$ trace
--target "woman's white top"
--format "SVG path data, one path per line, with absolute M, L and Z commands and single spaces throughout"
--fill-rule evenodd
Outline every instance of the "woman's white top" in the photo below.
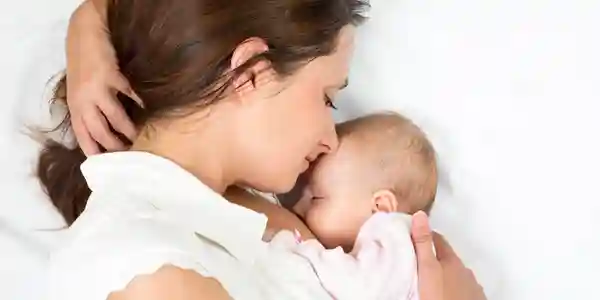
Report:
M 111 292 L 123 289 L 136 276 L 153 273 L 166 264 L 193 270 L 203 275 L 216 278 L 234 299 L 328 299 L 316 282 L 300 282 L 305 286 L 300 294 L 292 295 L 286 292 L 286 284 L 294 284 L 294 273 L 313 272 L 309 269 L 298 270 L 293 260 L 300 259 L 284 253 L 273 253 L 262 239 L 267 223 L 266 216 L 229 202 L 206 186 L 195 177 L 171 161 L 148 153 L 138 152 L 122 152 L 92 156 L 80 167 L 92 192 L 84 212 L 68 230 L 64 244 L 51 256 L 47 292 L 47 299 L 66 300 L 105 300 Z

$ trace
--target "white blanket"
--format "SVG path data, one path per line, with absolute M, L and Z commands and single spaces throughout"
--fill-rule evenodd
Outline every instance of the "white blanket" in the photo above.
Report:
M 599 167 L 600 93 L 600 44 L 597 30 L 600 26 L 600 4 L 596 1 L 575 1 L 493 0 L 489 1 L 373 0 L 372 20 L 361 31 L 350 87 L 340 98 L 341 114 L 347 117 L 378 109 L 395 109 L 406 113 L 427 131 L 437 147 L 445 175 L 445 185 L 434 212 L 434 223 L 449 239 L 484 284 L 490 300 L 600 299 L 595 280 L 600 277 L 599 197 L 596 184 Z M 35 144 L 18 133 L 24 123 L 46 115 L 42 98 L 47 80 L 63 67 L 63 40 L 68 16 L 79 0 L 23 0 L 8 2 L 0 13 L 0 37 L 2 41 L 0 60 L 3 107 L 0 111 L 0 180 L 0 189 L 3 193 L 0 203 L 0 299 L 32 299 L 47 251 L 60 241 L 58 231 L 45 231 L 62 225 L 31 176 L 31 164 L 36 152 Z

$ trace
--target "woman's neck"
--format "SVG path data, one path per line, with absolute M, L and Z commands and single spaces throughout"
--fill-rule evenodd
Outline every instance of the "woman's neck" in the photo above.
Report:
M 184 129 L 178 129 L 170 126 L 167 128 L 154 127 L 150 130 L 146 129 L 140 134 L 138 139 L 134 142 L 130 150 L 148 152 L 169 159 L 184 169 L 192 174 L 209 187 L 219 194 L 223 194 L 228 186 L 232 185 L 234 181 L 227 176 L 226 165 L 227 160 L 224 156 L 226 155 L 220 146 L 212 142 L 221 140 L 220 136 L 216 136 L 209 130 L 203 130 L 200 134 L 196 131 L 192 134 Z M 202 146 L 199 141 L 205 141 Z

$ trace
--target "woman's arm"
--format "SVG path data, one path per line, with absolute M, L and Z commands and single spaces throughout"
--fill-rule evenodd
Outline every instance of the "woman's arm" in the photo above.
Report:
M 191 299 L 196 300 L 229 300 L 231 298 L 218 281 L 212 278 L 205 277 L 191 270 L 186 270 L 172 266 L 164 266 L 155 273 L 150 275 L 142 275 L 135 278 L 131 281 L 125 289 L 110 294 L 107 300 L 187 300 Z
M 91 1 L 98 10 L 99 11 L 104 11 L 107 5 L 107 0 L 88 0 Z

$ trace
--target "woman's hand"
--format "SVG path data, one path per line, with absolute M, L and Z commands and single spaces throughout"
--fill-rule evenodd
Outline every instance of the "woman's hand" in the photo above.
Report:
M 417 257 L 420 300 L 485 300 L 486 298 L 482 288 L 476 280 L 472 271 L 465 267 L 465 266 L 442 236 L 432 232 L 429 225 L 427 217 L 425 213 L 419 212 L 413 216 L 412 231 L 413 240 Z
M 133 141 L 136 136 L 135 127 L 125 112 L 116 96 L 117 92 L 122 92 L 142 105 L 130 87 L 128 82 L 120 72 L 114 50 L 111 44 L 105 25 L 105 17 L 91 1 L 86 1 L 76 10 L 71 19 L 68 32 L 67 41 L 67 102 L 71 116 L 71 120 L 75 135 L 80 147 L 87 156 L 101 152 L 100 146 L 109 151 L 122 150 L 124 145 L 118 137 L 112 132 L 111 128 Z

